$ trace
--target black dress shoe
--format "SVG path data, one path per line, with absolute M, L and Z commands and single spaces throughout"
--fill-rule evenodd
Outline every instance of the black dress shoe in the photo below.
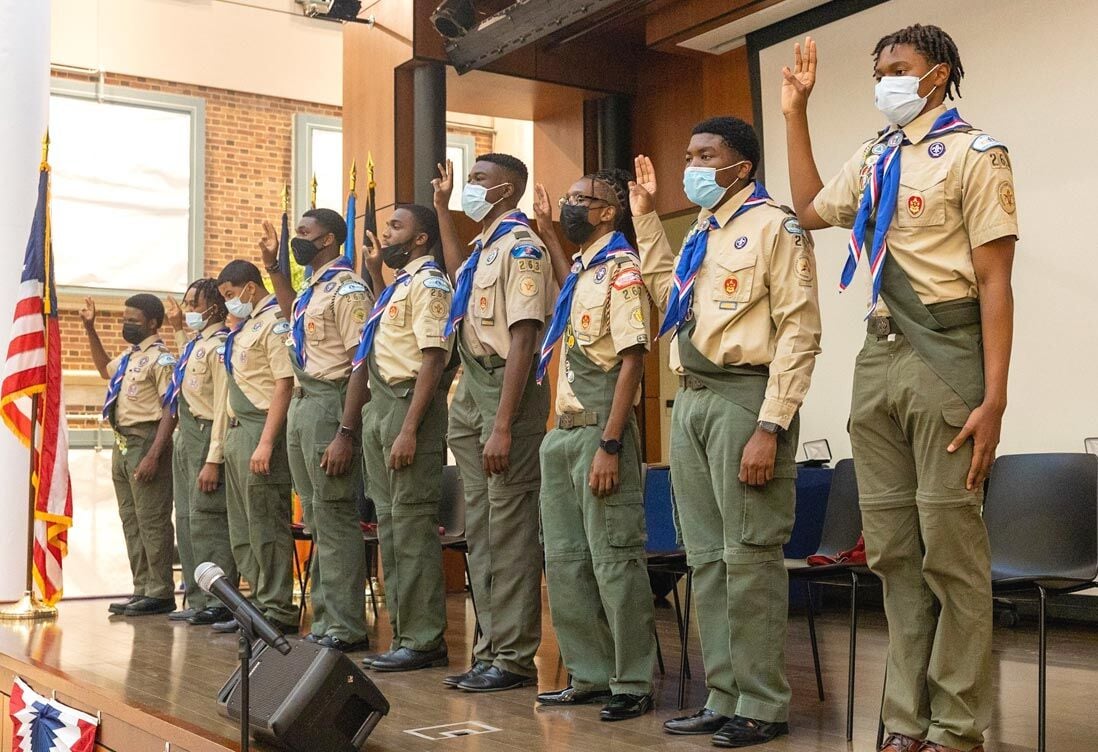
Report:
M 403 647 L 375 658 L 370 666 L 373 670 L 381 672 L 395 672 L 408 671 L 436 667 L 443 667 L 448 665 L 448 653 L 445 644 L 433 650 L 421 651 Z
M 638 717 L 652 710 L 652 698 L 650 694 L 637 695 L 627 694 L 615 694 L 600 712 L 600 720 L 605 721 L 619 721 Z
M 295 635 L 299 633 L 300 629 L 299 624 L 283 622 L 276 619 L 267 619 L 282 635 Z
M 483 672 L 460 682 L 456 688 L 470 692 L 491 692 L 502 691 L 535 685 L 537 681 L 536 677 L 530 677 L 506 671 L 494 666 Z
M 396 651 L 391 650 L 386 652 L 367 655 L 360 660 L 361 664 L 366 668 L 372 668 L 374 662 L 380 658 L 389 656 Z
M 198 610 L 193 608 L 186 608 L 188 609 L 178 610 L 168 614 L 167 618 L 171 621 L 186 621 L 197 613 L 198 613 Z
M 536 699 L 541 705 L 550 706 L 559 706 L 582 705 L 605 702 L 611 699 L 612 695 L 609 689 L 600 689 L 584 691 L 576 690 L 572 685 L 563 689 L 538 694 Z
M 144 595 L 134 595 L 130 596 L 127 600 L 109 604 L 108 609 L 110 614 L 122 614 L 126 608 L 136 603 L 144 598 Z
M 364 636 L 361 640 L 354 642 L 348 642 L 331 635 L 325 635 L 316 642 L 322 646 L 336 649 L 344 653 L 354 652 L 369 649 L 370 644 L 368 636 Z
M 208 607 L 194 614 L 187 622 L 192 625 L 212 625 L 232 619 L 232 614 L 227 608 L 220 606 L 215 607 Z
M 465 672 L 458 674 L 446 676 L 443 680 L 443 684 L 452 687 L 456 687 L 461 683 L 466 680 L 479 675 L 492 667 L 490 663 L 480 661 L 476 661 L 472 667 Z
M 122 614 L 128 617 L 172 613 L 176 608 L 176 602 L 174 598 L 161 599 L 148 597 L 145 597 L 126 607 Z
M 711 735 L 720 730 L 731 719 L 707 708 L 703 708 L 691 716 L 674 718 L 664 722 L 663 727 L 666 733 L 681 735 Z
M 214 632 L 227 634 L 234 633 L 239 630 L 239 625 L 235 618 L 231 618 L 224 621 L 217 622 L 211 625 L 211 628 Z
M 769 742 L 781 735 L 789 734 L 789 727 L 787 722 L 768 722 L 751 719 L 736 715 L 732 720 L 728 721 L 719 731 L 714 734 L 712 741 L 715 746 L 738 748 L 762 744 Z

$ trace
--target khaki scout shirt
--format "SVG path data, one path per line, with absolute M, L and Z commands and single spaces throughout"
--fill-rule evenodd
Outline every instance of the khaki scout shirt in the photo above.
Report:
M 589 360 L 604 371 L 609 371 L 622 362 L 621 352 L 642 344 L 647 351 L 650 345 L 649 324 L 651 302 L 643 282 L 637 257 L 630 255 L 618 255 L 595 269 L 587 268 L 592 258 L 608 244 L 613 234 L 609 233 L 595 241 L 584 253 L 575 256 L 584 266 L 578 277 L 564 338 L 564 352 L 576 347 Z M 585 408 L 573 391 L 571 385 L 571 373 L 562 352 L 561 364 L 558 370 L 556 412 L 560 414 L 585 412 Z M 632 404 L 638 404 L 640 397 L 639 385 Z
M 720 228 L 709 233 L 707 252 L 695 280 L 692 307 L 696 326 L 691 340 L 702 355 L 719 366 L 769 366 L 769 379 L 759 419 L 787 428 L 807 393 L 816 356 L 820 351 L 821 325 L 812 241 L 796 220 L 771 201 L 728 221 L 755 190 L 752 182 L 715 211 Z M 652 213 L 634 218 L 645 283 L 662 311 L 666 308 L 678 259 L 670 248 L 657 214 Z M 670 348 L 670 368 L 677 373 L 683 373 L 676 342 Z M 697 226 L 702 226 L 713 212 L 701 209 Z
M 232 356 L 233 380 L 252 404 L 259 410 L 269 410 L 276 380 L 293 377 L 290 349 L 287 345 L 290 335 L 290 324 L 286 322 L 277 304 L 266 310 L 261 310 L 274 296 L 269 294 L 254 306 L 254 310 L 261 312 L 248 318 L 234 339 Z
M 473 286 L 462 330 L 466 345 L 473 354 L 481 357 L 494 354 L 507 359 L 511 342 L 510 326 L 520 321 L 533 320 L 543 324 L 551 314 L 557 291 L 545 245 L 530 229 L 522 228 L 508 233 L 494 243 L 483 248 L 473 280 Z M 500 217 L 476 239 L 486 243 L 504 217 Z
M 325 283 L 311 282 L 315 289 L 309 304 L 303 314 L 305 321 L 305 373 L 315 378 L 333 381 L 347 378 L 351 370 L 353 352 L 357 349 L 362 328 L 367 318 L 370 306 L 366 295 L 367 286 L 360 276 L 351 271 L 344 271 Z M 330 266 L 341 259 L 337 258 L 315 271 L 311 280 L 318 280 Z
M 223 347 L 225 340 L 224 321 L 209 324 L 200 334 L 186 366 L 181 387 L 181 395 L 196 418 L 213 421 L 217 416 L 217 405 L 224 403 L 227 397 L 227 376 L 223 362 Z M 212 434 L 206 462 L 222 464 L 222 445 L 223 433 L 216 430 Z
M 404 269 L 410 276 L 396 288 L 378 324 L 373 350 L 380 376 L 388 384 L 415 379 L 421 368 L 423 357 L 422 351 L 429 348 L 439 348 L 450 352 L 454 342 L 444 334 L 452 299 L 452 290 L 444 272 L 423 266 L 430 260 L 430 256 L 424 256 L 409 262 Z
M 148 422 L 158 422 L 163 415 L 162 400 L 170 385 L 176 359 L 160 340 L 159 335 L 153 335 L 143 340 L 130 358 L 127 370 L 123 377 L 119 394 L 114 407 L 115 425 L 128 426 Z M 113 378 L 125 354 L 118 356 L 107 365 L 108 376 Z
M 947 110 L 944 105 L 923 114 L 902 129 L 911 145 L 900 146 L 901 174 L 897 205 L 887 237 L 888 253 L 901 265 L 924 305 L 979 296 L 971 254 L 972 249 L 999 238 L 1018 235 L 1012 168 L 1005 146 L 980 131 L 957 131 L 930 139 L 925 138 L 935 120 Z M 865 183 L 894 129 L 890 128 L 861 146 L 839 172 L 815 197 L 813 204 L 819 216 L 831 225 L 852 228 Z M 878 304 L 876 315 L 887 315 L 883 301 Z

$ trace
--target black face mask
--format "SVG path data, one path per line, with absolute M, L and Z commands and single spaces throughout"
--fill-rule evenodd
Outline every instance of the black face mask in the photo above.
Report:
M 130 322 L 124 322 L 122 329 L 122 336 L 125 341 L 132 345 L 138 345 L 148 336 L 145 328 L 143 325 Z
M 386 246 L 381 249 L 382 260 L 385 265 L 391 269 L 396 270 L 404 267 L 407 263 L 412 251 L 412 242 L 402 244 Z
M 304 266 L 309 265 L 320 251 L 316 246 L 314 241 L 306 238 L 298 237 L 293 237 L 290 242 L 291 250 L 295 260 L 299 265 Z
M 589 208 L 585 206 L 569 204 L 565 203 L 561 209 L 560 220 L 561 226 L 566 237 L 573 244 L 580 245 L 587 241 L 595 230 L 595 226 L 588 221 Z

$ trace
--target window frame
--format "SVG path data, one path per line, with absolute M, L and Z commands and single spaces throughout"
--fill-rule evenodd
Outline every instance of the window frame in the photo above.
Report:
M 291 170 L 292 200 L 290 223 L 294 226 L 298 218 L 310 208 L 310 185 L 314 170 L 312 147 L 312 132 L 319 130 L 343 133 L 343 125 L 342 118 L 308 113 L 295 113 L 293 118 L 292 141 L 293 156 Z M 340 193 L 342 196 L 344 184 L 341 179 Z M 334 207 L 342 213 L 344 206 Z

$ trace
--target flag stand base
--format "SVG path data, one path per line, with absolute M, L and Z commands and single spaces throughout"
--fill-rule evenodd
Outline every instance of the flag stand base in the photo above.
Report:
M 56 618 L 58 610 L 54 607 L 42 605 L 35 600 L 30 592 L 26 592 L 19 600 L 13 603 L 0 607 L 0 620 L 31 620 Z

